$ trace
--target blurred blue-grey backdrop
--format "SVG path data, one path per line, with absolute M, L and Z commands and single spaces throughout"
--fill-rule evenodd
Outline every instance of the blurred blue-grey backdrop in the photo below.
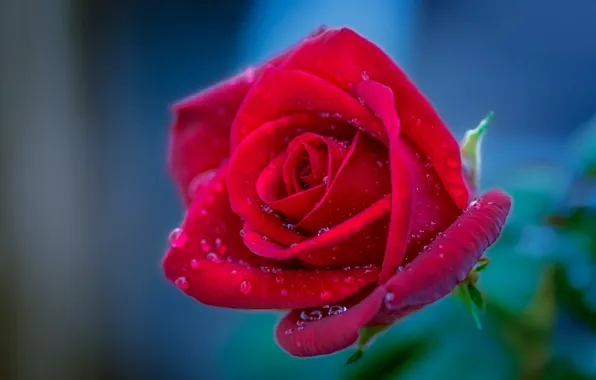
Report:
M 210 308 L 194 302 L 165 282 L 159 267 L 169 230 L 179 222 L 183 212 L 174 187 L 167 177 L 164 164 L 169 104 L 260 61 L 295 42 L 320 25 L 349 26 L 378 44 L 402 65 L 434 103 L 458 138 L 492 109 L 497 113 L 485 142 L 483 157 L 485 185 L 498 185 L 509 179 L 520 164 L 546 161 L 564 163 L 566 155 L 563 145 L 575 128 L 596 113 L 596 41 L 593 24 L 596 2 L 585 0 L 488 0 L 466 1 L 440 0 L 313 0 L 123 1 L 8 0 L 0 12 L 0 155 L 1 159 L 0 236 L 4 253 L 0 254 L 3 349 L 7 377 L 30 379 L 141 379 L 332 378 L 340 376 L 345 355 L 303 361 L 286 356 L 273 342 L 273 327 L 277 316 Z M 463 323 L 448 328 L 465 330 L 476 349 L 489 355 L 496 340 L 480 336 L 464 313 Z M 586 341 L 588 370 L 596 377 L 596 342 L 581 333 Z M 423 313 L 402 325 L 406 335 L 431 316 Z M 463 359 L 466 353 L 450 360 L 444 352 L 431 355 L 428 364 Z M 498 371 L 502 364 L 495 358 L 492 378 L 514 378 Z M 515 271 L 497 272 L 498 262 L 492 272 L 526 278 Z M 437 378 L 420 370 L 412 378 Z

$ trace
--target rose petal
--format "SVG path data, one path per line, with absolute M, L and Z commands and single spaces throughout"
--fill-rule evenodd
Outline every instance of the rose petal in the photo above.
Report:
M 358 132 L 354 138 L 350 148 L 335 178 L 331 183 L 326 193 L 317 206 L 310 211 L 296 226 L 315 234 L 319 231 L 331 228 L 341 223 L 365 209 L 386 195 L 391 193 L 390 177 L 387 162 L 387 151 L 383 145 L 369 136 Z
M 391 212 L 391 199 L 387 196 L 355 216 L 319 235 L 287 248 L 270 240 L 263 240 L 262 235 L 251 230 L 250 225 L 245 224 L 245 243 L 252 252 L 263 257 L 280 260 L 297 259 L 316 266 L 338 266 L 376 264 L 381 264 L 383 255 L 388 221 L 386 216 Z
M 390 87 L 395 95 L 394 105 L 400 118 L 403 131 L 429 158 L 441 180 L 460 208 L 466 207 L 469 199 L 469 193 L 463 175 L 458 143 L 444 124 L 429 102 L 409 79 L 382 50 L 350 29 L 344 28 L 337 30 L 329 30 L 322 34 L 301 44 L 280 67 L 287 70 L 302 70 L 317 76 L 346 91 L 350 91 L 351 87 L 364 80 L 370 79 Z M 379 133 L 376 125 L 372 128 L 367 122 L 361 125 L 375 135 Z
M 232 148 L 234 149 L 249 135 L 264 124 L 273 121 L 286 115 L 305 112 L 318 114 L 323 117 L 344 121 L 356 126 L 366 126 L 373 136 L 382 139 L 385 133 L 384 127 L 375 116 L 350 95 L 333 85 L 313 75 L 299 71 L 287 71 L 278 69 L 274 67 L 268 67 L 248 93 L 237 114 L 232 127 Z
M 276 329 L 276 338 L 280 346 L 292 355 L 302 357 L 330 354 L 352 345 L 358 337 L 360 328 L 364 326 L 380 309 L 385 291 L 384 287 L 378 287 L 363 300 L 359 297 L 336 303 L 330 303 L 328 308 L 320 308 L 313 310 L 295 310 L 286 315 L 280 322 Z
M 402 263 L 406 253 L 406 249 L 409 241 L 412 216 L 412 181 L 410 169 L 406 157 L 404 140 L 400 137 L 401 129 L 401 122 L 394 108 L 393 95 L 391 89 L 373 81 L 366 80 L 361 82 L 356 86 L 355 91 L 362 99 L 378 116 L 383 122 L 388 132 L 392 198 L 392 212 L 390 221 L 388 238 L 383 266 L 379 281 L 383 283 L 391 277 L 398 267 Z
M 292 48 L 265 63 L 254 68 L 250 68 L 238 75 L 179 102 L 172 107 L 174 114 L 174 121 L 170 129 L 170 134 L 168 152 L 168 168 L 173 178 L 178 185 L 183 199 L 188 204 L 192 199 L 194 195 L 193 189 L 189 189 L 190 182 L 198 175 L 209 170 L 217 168 L 223 160 L 229 157 L 230 128 L 239 107 L 256 78 L 260 76 L 265 66 L 270 65 L 276 66 L 285 60 L 295 47 Z M 310 36 L 316 36 L 326 29 L 320 28 Z
M 238 215 L 246 220 L 255 229 L 264 235 L 272 237 L 277 241 L 288 246 L 305 239 L 293 231 L 283 227 L 278 215 L 263 212 L 264 204 L 256 189 L 256 183 L 261 173 L 271 160 L 285 150 L 287 146 L 287 142 L 306 132 L 310 132 L 325 136 L 330 134 L 342 136 L 348 136 L 353 133 L 352 128 L 344 124 L 337 124 L 334 130 L 330 129 L 330 120 L 326 118 L 321 118 L 311 114 L 293 114 L 265 124 L 245 138 L 237 148 L 231 159 L 228 179 L 230 191 L 230 200 L 232 208 Z
M 341 300 L 359 292 L 359 290 L 376 281 L 377 272 L 364 269 L 314 271 L 301 269 L 293 262 L 284 262 L 269 260 L 253 255 L 244 245 L 240 236 L 241 221 L 232 211 L 229 206 L 225 182 L 227 167 L 223 166 L 208 186 L 202 197 L 198 198 L 191 204 L 181 229 L 174 236 L 171 247 L 164 258 L 163 266 L 166 277 L 189 295 L 208 305 L 235 308 L 266 309 L 314 307 Z M 355 278 L 357 281 L 343 281 L 347 277 Z
M 451 292 L 457 284 L 462 282 L 486 249 L 496 241 L 505 222 L 511 206 L 511 201 L 508 195 L 498 190 L 494 190 L 487 193 L 477 201 L 472 203 L 456 221 L 444 233 L 439 235 L 430 245 L 428 249 L 422 253 L 402 271 L 394 275 L 386 284 L 388 293 L 385 297 L 385 305 L 381 313 L 370 324 L 390 324 L 396 319 L 438 300 Z

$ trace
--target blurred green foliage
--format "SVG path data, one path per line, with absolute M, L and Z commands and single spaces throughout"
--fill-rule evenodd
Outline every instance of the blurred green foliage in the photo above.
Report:
M 565 167 L 542 163 L 509 169 L 498 183 L 514 197 L 514 208 L 500 240 L 485 254 L 492 260 L 489 266 L 479 262 L 482 271 L 467 285 L 468 306 L 474 307 L 482 322 L 482 330 L 477 329 L 464 303 L 456 297 L 448 297 L 412 315 L 385 331 L 366 332 L 358 346 L 330 356 L 308 359 L 293 358 L 283 352 L 271 339 L 272 329 L 278 317 L 270 314 L 252 314 L 247 317 L 221 352 L 225 357 L 236 357 L 236 364 L 227 369 L 230 378 L 338 379 L 454 379 L 463 380 L 470 379 L 573 380 L 596 379 L 596 212 L 594 192 L 596 177 L 596 117 L 581 128 L 568 146 L 568 161 Z M 355 362 L 345 367 L 346 360 Z

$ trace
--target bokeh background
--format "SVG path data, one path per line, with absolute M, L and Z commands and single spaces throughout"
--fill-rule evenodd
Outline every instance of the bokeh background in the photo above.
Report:
M 165 1 L 117 0 L 2 0 L 0 14 L 0 379 L 27 379 L 385 379 L 596 379 L 596 219 L 593 183 L 596 172 L 596 123 L 589 120 L 596 111 L 596 2 L 589 0 L 397 0 L 171 0 Z M 289 357 L 273 343 L 273 326 L 279 315 L 210 308 L 192 301 L 164 280 L 159 266 L 169 232 L 179 221 L 183 212 L 174 187 L 166 175 L 164 159 L 171 103 L 284 49 L 320 25 L 351 27 L 377 43 L 403 67 L 431 99 L 458 138 L 491 110 L 497 112 L 483 146 L 483 187 L 502 186 L 515 196 L 515 210 L 501 240 L 488 254 L 492 261 L 478 284 L 488 302 L 479 331 L 463 304 L 451 296 L 406 319 L 375 340 L 358 363 L 343 367 L 353 349 L 331 356 L 306 360 Z

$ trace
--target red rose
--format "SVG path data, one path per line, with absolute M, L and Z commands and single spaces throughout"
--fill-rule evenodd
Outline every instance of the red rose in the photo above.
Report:
M 485 250 L 497 239 L 510 208 L 509 196 L 494 190 L 470 204 L 470 191 L 463 172 L 459 145 L 429 103 L 399 68 L 379 48 L 349 29 L 322 31 L 274 59 L 189 98 L 174 106 L 176 118 L 171 131 L 169 168 L 182 193 L 188 207 L 182 227 L 173 231 L 163 265 L 166 277 L 191 296 L 208 305 L 248 309 L 293 309 L 279 323 L 276 334 L 279 344 L 292 355 L 308 356 L 332 353 L 354 343 L 362 326 L 391 324 L 398 319 L 450 293 L 465 278 Z

